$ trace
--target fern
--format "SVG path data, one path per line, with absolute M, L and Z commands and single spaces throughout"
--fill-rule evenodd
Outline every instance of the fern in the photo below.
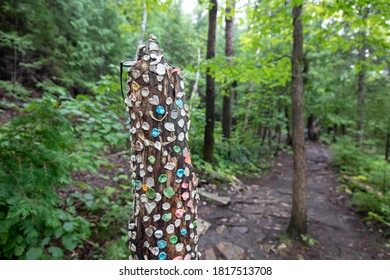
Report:
M 56 209 L 61 201 L 55 190 L 62 182 L 69 181 L 72 168 L 72 163 L 69 155 L 73 149 L 75 143 L 73 131 L 70 122 L 57 111 L 43 102 L 28 114 L 18 116 L 0 128 L 0 258 L 47 258 L 45 247 L 49 245 L 50 241 L 62 236 L 58 230 L 66 220 L 73 219 L 69 214 L 60 212 Z

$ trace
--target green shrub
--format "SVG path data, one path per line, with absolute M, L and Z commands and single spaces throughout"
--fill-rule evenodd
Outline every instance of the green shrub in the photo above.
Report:
M 57 187 L 70 182 L 70 178 L 72 167 L 69 155 L 75 142 L 73 131 L 69 122 L 48 104 L 42 104 L 28 114 L 18 116 L 0 128 L 0 258 L 17 259 L 63 258 L 64 254 L 63 248 L 73 250 L 85 238 L 89 235 L 89 226 L 86 220 L 71 213 L 57 208 L 61 201 L 56 192 Z
M 332 165 L 338 168 L 342 172 L 353 174 L 359 174 L 359 172 L 367 167 L 367 161 L 369 158 L 365 156 L 362 150 L 356 147 L 355 140 L 350 137 L 340 137 L 335 144 L 331 145 L 332 159 Z
M 331 146 L 332 154 L 332 164 L 338 168 L 343 173 L 347 173 L 353 175 L 355 180 L 368 185 L 372 187 L 372 191 L 363 190 L 351 182 L 346 182 L 351 186 L 354 191 L 352 194 L 352 203 L 357 210 L 365 215 L 365 220 L 369 220 L 378 222 L 386 228 L 390 227 L 390 165 L 383 157 L 376 154 L 370 154 L 361 149 L 357 148 L 353 139 L 349 137 L 344 137 L 339 139 L 337 143 Z

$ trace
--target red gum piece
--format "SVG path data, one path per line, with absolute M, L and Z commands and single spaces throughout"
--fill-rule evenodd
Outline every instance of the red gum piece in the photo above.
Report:
M 190 153 L 187 153 L 187 154 L 185 158 L 185 163 L 190 164 L 191 164 L 191 160 Z
M 178 68 L 175 68 L 171 70 L 172 75 L 173 74 L 178 72 L 182 69 Z

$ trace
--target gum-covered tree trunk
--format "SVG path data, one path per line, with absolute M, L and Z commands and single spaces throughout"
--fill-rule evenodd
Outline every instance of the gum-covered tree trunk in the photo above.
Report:
M 131 259 L 198 259 L 197 246 L 197 202 L 199 195 L 196 190 L 197 180 L 193 172 L 188 144 L 188 132 L 190 124 L 188 112 L 188 107 L 185 102 L 183 73 L 177 68 L 173 68 L 164 61 L 164 54 L 152 34 L 146 45 L 139 48 L 138 58 L 128 72 L 127 90 L 129 94 L 125 100 L 130 117 L 131 147 L 132 151 L 131 162 L 133 174 L 134 200 L 134 213 L 129 223 L 130 247 L 132 254 Z

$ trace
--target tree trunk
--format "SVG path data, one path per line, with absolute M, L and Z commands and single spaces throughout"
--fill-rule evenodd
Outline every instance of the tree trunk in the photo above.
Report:
M 357 144 L 360 149 L 363 145 L 364 135 L 365 110 L 365 76 L 366 48 L 367 50 L 366 43 L 366 32 L 364 29 L 361 33 L 362 44 L 359 50 L 358 59 L 358 64 L 359 68 L 358 77 L 357 101 L 357 117 L 358 121 L 357 126 Z M 364 14 L 361 16 L 364 22 L 368 16 L 369 10 L 368 6 L 364 6 Z
M 280 150 L 281 140 L 282 142 L 282 120 L 280 117 L 283 111 L 282 97 L 284 94 L 283 88 L 279 95 L 278 102 L 278 106 L 277 104 L 278 109 L 277 114 L 277 122 L 275 128 L 275 133 L 277 137 L 277 144 L 274 156 L 277 156 Z
M 285 106 L 285 110 L 284 110 L 286 121 L 286 132 L 287 130 L 286 145 L 287 145 L 291 146 L 292 144 L 292 137 L 291 130 L 290 126 L 291 127 L 290 123 L 289 114 L 288 106 Z
M 197 246 L 198 239 L 197 232 L 197 201 L 199 197 L 196 191 L 197 180 L 193 172 L 188 144 L 188 136 L 189 122 L 188 107 L 185 102 L 183 74 L 179 68 L 174 69 L 164 64 L 163 53 L 152 35 L 145 47 L 140 50 L 137 60 L 128 72 L 128 96 L 125 100 L 130 117 L 131 146 L 132 152 L 131 161 L 134 192 L 134 213 L 129 223 L 130 247 L 133 259 L 198 259 Z
M 147 9 L 146 2 L 143 2 L 143 14 L 141 28 L 140 39 L 139 37 L 138 45 L 141 45 L 144 41 L 145 34 L 146 30 L 147 20 Z
M 248 96 L 249 101 L 247 101 L 247 104 L 245 112 L 244 122 L 243 127 L 243 132 L 245 133 L 247 131 L 249 123 L 249 115 L 253 100 L 252 95 L 253 97 L 254 91 L 254 84 L 253 80 L 250 80 L 250 83 L 248 92 L 249 98 Z
M 313 137 L 313 133 L 312 128 L 313 128 L 314 116 L 311 114 L 310 114 L 307 121 L 307 131 L 308 139 L 312 141 L 313 139 L 314 141 Z
M 302 5 L 294 5 L 293 10 L 293 25 L 294 29 L 293 34 L 292 74 L 292 106 L 293 128 L 292 147 L 293 145 L 293 158 L 292 207 L 291 216 L 287 231 L 290 236 L 297 237 L 307 232 L 307 185 L 306 170 L 305 147 L 304 130 L 303 105 L 304 101 L 303 94 L 303 79 L 302 72 L 303 50 L 303 28 L 301 19 Z
M 233 33 L 234 35 L 234 18 L 235 0 L 226 0 L 225 31 L 225 54 L 227 58 L 229 66 L 233 68 L 232 57 L 234 56 Z M 226 83 L 225 94 L 223 97 L 222 122 L 223 137 L 228 140 L 230 139 L 231 129 L 231 122 L 232 124 L 231 113 L 232 91 L 235 86 L 235 82 L 231 83 Z
M 214 160 L 214 136 L 215 114 L 215 83 L 214 79 L 211 75 L 210 68 L 207 68 L 206 75 L 206 123 L 204 139 L 204 160 L 212 164 L 213 164 Z M 207 53 L 206 58 L 209 59 L 213 58 L 215 55 L 216 27 L 217 13 L 217 0 L 210 0 L 209 23 L 208 36 L 207 49 Z
M 194 81 L 193 89 L 191 93 L 190 102 L 190 110 L 193 106 L 193 103 L 198 96 L 198 87 L 200 75 L 200 68 L 201 54 L 201 50 L 202 49 L 198 48 L 197 65 L 197 70 L 195 78 L 195 83 Z
M 248 93 L 249 98 L 248 96 L 249 102 L 248 100 L 244 119 L 243 132 L 245 133 L 247 130 L 249 122 L 249 115 L 253 101 L 254 89 L 254 81 L 250 79 L 250 83 Z M 257 47 L 255 54 L 256 54 L 255 61 L 257 62 L 260 51 L 259 47 L 258 49 Z
M 386 147 L 385 152 L 385 157 L 386 161 L 390 162 L 390 126 L 388 126 L 387 129 Z
M 358 75 L 358 81 L 357 104 L 358 122 L 357 127 L 357 143 L 359 147 L 363 147 L 364 132 L 365 110 L 365 68 L 364 63 L 366 59 L 365 54 L 365 44 L 364 42 L 362 47 L 359 51 L 359 64 L 361 68 L 360 69 Z M 365 35 L 361 35 L 363 36 L 363 41 L 365 41 Z

